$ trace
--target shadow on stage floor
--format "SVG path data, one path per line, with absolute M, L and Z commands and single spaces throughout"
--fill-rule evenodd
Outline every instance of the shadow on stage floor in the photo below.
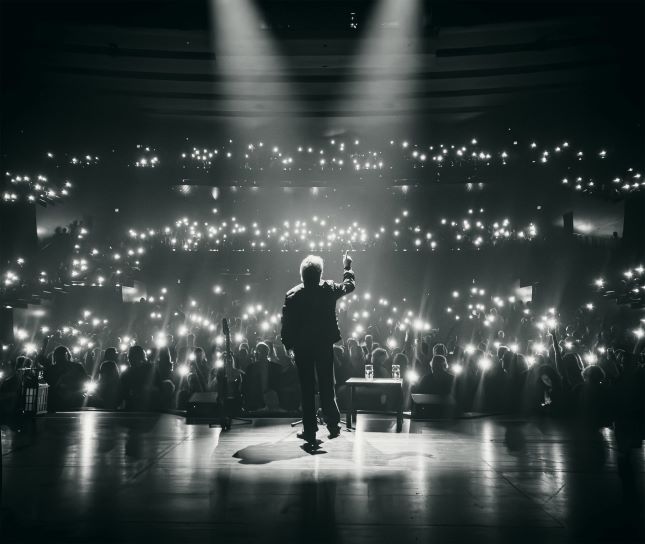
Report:
M 405 543 L 438 539 L 445 542 L 550 542 L 633 541 L 642 538 L 642 503 L 637 495 L 624 498 L 611 431 L 583 435 L 573 427 L 551 421 L 522 421 L 500 416 L 456 421 L 405 422 L 403 433 L 395 433 L 391 419 L 360 415 L 356 430 L 343 432 L 333 441 L 320 429 L 321 447 L 315 455 L 303 449 L 289 420 L 259 420 L 226 433 L 206 425 L 187 426 L 182 418 L 172 415 L 83 412 L 43 417 L 23 428 L 3 430 L 3 480 L 2 542 L 295 542 Z M 642 490 L 645 482 L 642 450 L 637 452 L 630 475 L 634 488 Z

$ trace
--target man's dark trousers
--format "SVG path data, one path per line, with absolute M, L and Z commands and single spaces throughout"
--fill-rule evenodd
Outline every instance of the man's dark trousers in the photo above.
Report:
M 302 347 L 294 350 L 295 360 L 299 376 L 301 388 L 301 399 L 303 415 L 303 430 L 306 437 L 313 437 L 318 429 L 316 419 L 315 396 L 315 378 L 317 374 L 321 406 L 326 424 L 330 429 L 339 425 L 340 419 L 340 414 L 336 399 L 334 385 L 333 344 Z

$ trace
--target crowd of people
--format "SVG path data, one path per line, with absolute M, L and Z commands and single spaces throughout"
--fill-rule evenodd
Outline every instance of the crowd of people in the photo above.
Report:
M 279 222 L 264 223 L 257 219 L 245 220 L 235 216 L 215 218 L 209 221 L 200 221 L 183 216 L 170 225 L 162 224 L 141 228 L 131 228 L 108 243 L 97 240 L 89 226 L 78 220 L 56 229 L 53 236 L 42 244 L 41 251 L 29 261 L 23 258 L 0 264 L 0 297 L 70 285 L 88 285 L 97 286 L 126 285 L 141 277 L 147 255 L 154 251 L 311 251 L 316 250 L 329 251 L 342 247 L 352 247 L 355 251 L 378 247 L 398 251 L 457 251 L 511 244 L 531 243 L 538 238 L 538 227 L 533 220 L 517 226 L 509 217 L 489 215 L 484 208 L 469 208 L 459 217 L 441 217 L 431 224 L 403 208 L 390 222 L 369 225 L 356 221 L 337 224 L 331 217 L 313 216 L 307 219 L 286 218 Z
M 366 365 L 371 365 L 374 378 L 392 377 L 394 364 L 403 380 L 406 408 L 415 411 L 415 401 L 433 403 L 440 408 L 450 407 L 451 415 L 467 412 L 492 413 L 501 412 L 527 415 L 578 416 L 588 427 L 605 427 L 618 419 L 639 421 L 635 428 L 642 431 L 645 383 L 644 323 L 640 322 L 637 329 L 625 329 L 591 318 L 588 307 L 566 322 L 550 308 L 542 318 L 530 316 L 530 306 L 517 301 L 485 310 L 465 337 L 463 328 L 442 332 L 421 321 L 402 317 L 396 321 L 374 312 L 363 326 L 355 324 L 363 316 L 349 308 L 341 310 L 341 326 L 348 334 L 333 348 L 337 399 L 342 411 L 347 405 L 346 379 L 366 376 Z M 173 312 L 182 323 L 173 333 L 144 328 L 135 336 L 115 336 L 106 321 L 86 315 L 87 326 L 98 325 L 100 331 L 92 335 L 77 328 L 63 327 L 43 336 L 40 346 L 3 345 L 2 350 L 2 372 L 0 394 L 3 412 L 20 410 L 20 391 L 40 381 L 49 384 L 48 409 L 56 411 L 90 407 L 114 410 L 185 410 L 193 392 L 216 392 L 227 360 L 241 373 L 243 409 L 247 414 L 297 414 L 300 407 L 300 385 L 294 361 L 280 340 L 279 314 L 270 314 L 258 307 L 231 321 L 230 359 L 226 350 L 227 343 L 214 314 L 208 319 Z M 388 410 L 399 400 L 380 395 L 360 397 L 355 401 L 365 408 Z

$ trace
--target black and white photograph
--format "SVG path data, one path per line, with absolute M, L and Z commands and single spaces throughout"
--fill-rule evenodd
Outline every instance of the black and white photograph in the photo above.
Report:
M 10 544 L 422 544 L 602 544 L 645 543 L 645 0 L 0 0 L 0 542 Z

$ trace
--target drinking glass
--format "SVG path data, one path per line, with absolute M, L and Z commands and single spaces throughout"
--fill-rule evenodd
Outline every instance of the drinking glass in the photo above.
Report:
M 396 364 L 392 364 L 392 378 L 395 379 L 399 379 L 401 378 L 400 365 Z
M 373 379 L 374 377 L 374 369 L 372 364 L 366 364 L 365 367 L 365 378 L 368 379 Z

